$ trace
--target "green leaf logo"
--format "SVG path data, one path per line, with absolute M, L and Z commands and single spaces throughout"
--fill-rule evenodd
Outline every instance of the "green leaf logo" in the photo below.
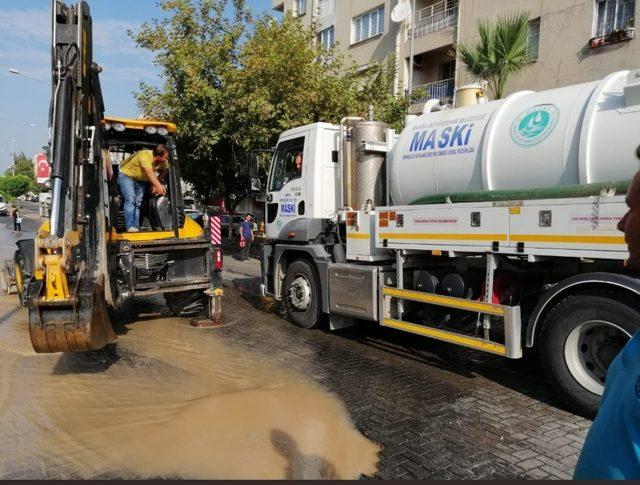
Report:
M 517 144 L 524 147 L 529 147 L 537 145 L 546 139 L 552 132 L 557 124 L 559 116 L 559 110 L 555 105 L 549 104 L 544 105 L 537 105 L 521 113 L 514 121 L 511 128 L 511 138 Z

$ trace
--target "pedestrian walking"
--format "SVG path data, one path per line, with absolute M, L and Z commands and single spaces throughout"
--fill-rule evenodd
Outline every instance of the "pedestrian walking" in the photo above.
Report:
M 637 332 L 610 365 L 606 378 L 605 388 L 599 412 L 591 427 L 584 444 L 574 474 L 574 479 L 640 479 L 640 332 Z M 627 263 L 629 270 L 640 271 L 640 171 L 634 178 L 627 194 L 628 211 L 618 224 L 618 229 L 624 232 L 630 255 Z
M 14 229 L 13 231 L 15 235 L 16 234 L 22 232 L 22 226 L 21 228 L 22 220 L 22 219 L 19 211 L 17 207 L 13 206 L 12 216 Z
M 241 243 L 242 250 L 240 260 L 245 261 L 249 259 L 249 257 L 251 244 L 254 239 L 252 217 L 250 214 L 246 214 L 244 221 L 240 225 L 239 231 L 240 237 L 241 242 L 244 242 L 244 247 Z

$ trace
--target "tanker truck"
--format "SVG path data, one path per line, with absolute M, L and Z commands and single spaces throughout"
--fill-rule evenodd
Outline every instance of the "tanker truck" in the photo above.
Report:
M 262 292 L 280 300 L 284 315 L 297 326 L 309 329 L 327 321 L 332 330 L 366 322 L 511 359 L 521 359 L 524 352 L 534 348 L 558 394 L 578 413 L 592 417 L 597 411 L 609 364 L 640 325 L 640 279 L 624 266 L 628 255 L 625 239 L 616 226 L 626 211 L 625 194 L 640 164 L 640 70 L 613 73 L 603 80 L 540 92 L 522 91 L 500 100 L 446 109 L 436 100 L 426 103 L 424 113 L 409 122 L 400 134 L 372 118 L 346 117 L 339 124 L 315 123 L 283 132 L 274 151 L 267 177 L 259 178 L 258 157 L 253 157 L 249 169 L 254 189 L 259 190 L 266 203 L 266 242 L 261 246 Z

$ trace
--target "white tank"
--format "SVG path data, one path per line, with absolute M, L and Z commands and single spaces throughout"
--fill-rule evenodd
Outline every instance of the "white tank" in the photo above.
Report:
M 640 71 L 613 73 L 604 80 L 534 93 L 530 91 L 518 92 L 502 100 L 446 111 L 427 113 L 410 122 L 401 134 L 389 159 L 389 178 L 392 201 L 396 205 L 408 205 L 424 197 L 455 192 L 490 190 L 510 190 L 617 181 L 630 179 L 640 167 L 636 154 L 640 141 L 640 107 L 637 103 L 639 86 L 635 87 Z

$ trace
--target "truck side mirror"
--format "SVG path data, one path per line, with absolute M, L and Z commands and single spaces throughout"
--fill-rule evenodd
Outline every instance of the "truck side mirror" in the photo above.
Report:
M 264 186 L 266 186 L 266 179 L 268 171 L 268 164 L 273 155 L 274 151 L 273 149 L 269 149 L 253 150 L 250 153 L 248 167 L 248 173 L 251 183 L 251 191 L 254 193 L 258 193 L 262 191 Z
M 253 185 L 253 179 L 258 178 L 259 168 L 259 151 L 253 150 L 250 154 L 248 172 L 249 176 L 252 180 L 252 187 Z

